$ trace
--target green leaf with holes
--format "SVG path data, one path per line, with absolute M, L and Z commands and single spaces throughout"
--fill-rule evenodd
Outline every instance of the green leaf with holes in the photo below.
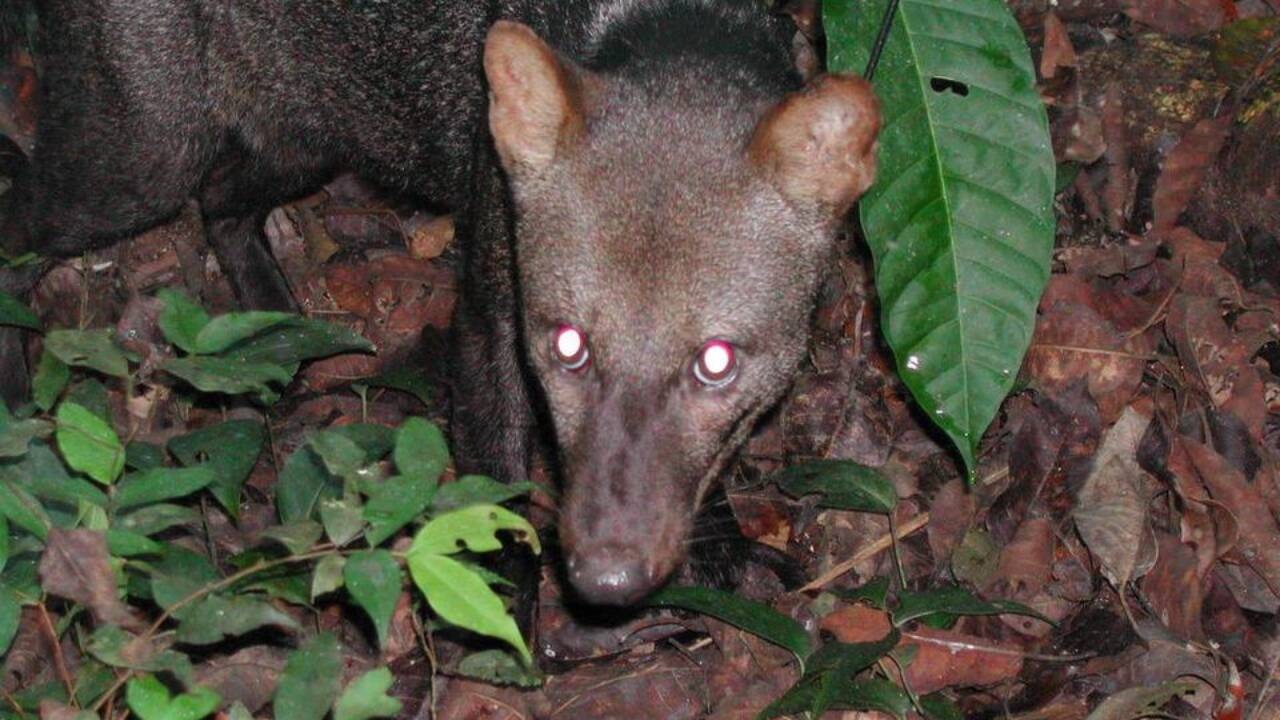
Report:
M 1052 207 L 1055 171 L 1045 110 L 1036 90 L 1033 64 L 1020 28 L 1002 0 L 970 0 L 960 3 L 902 0 L 873 82 L 883 113 L 878 179 L 860 203 L 860 219 L 873 255 L 885 337 L 894 352 L 900 374 L 918 402 L 955 443 L 971 473 L 977 444 L 1011 386 L 1032 336 L 1037 304 L 1048 278 L 1054 230 Z M 824 0 L 830 70 L 861 73 L 865 67 L 887 0 Z

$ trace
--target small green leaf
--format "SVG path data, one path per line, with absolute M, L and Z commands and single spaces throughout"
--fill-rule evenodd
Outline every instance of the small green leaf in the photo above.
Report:
M 879 609 L 886 609 L 889 586 L 889 578 L 883 576 L 871 579 L 863 585 L 855 589 L 849 590 L 835 589 L 831 591 L 842 600 L 849 602 L 862 602 Z
M 46 420 L 32 419 L 11 421 L 0 429 L 0 458 L 14 458 L 26 455 L 29 443 L 36 438 L 47 438 L 53 431 L 53 425 Z
M 486 476 L 476 475 L 464 475 L 453 482 L 440 486 L 431 502 L 432 509 L 438 513 L 476 504 L 499 504 L 528 493 L 537 487 L 531 482 L 503 483 Z
M 198 720 L 207 716 L 217 709 L 221 699 L 218 694 L 206 687 L 197 687 L 194 691 L 171 697 L 168 689 L 152 675 L 145 675 L 130 680 L 126 687 L 126 701 L 130 709 L 142 720 Z
M 431 501 L 437 487 L 435 480 L 424 477 L 397 476 L 385 480 L 369 490 L 369 497 L 363 509 L 363 517 L 369 524 L 365 539 L 372 546 L 377 546 L 422 513 Z
M 820 494 L 820 506 L 836 509 L 883 513 L 888 513 L 895 507 L 897 498 L 891 482 L 880 471 L 849 460 L 824 459 L 811 461 L 784 469 L 772 477 L 784 493 L 792 497 L 799 497 L 810 494 Z
M 280 543 L 293 555 L 297 555 L 307 551 L 318 541 L 323 533 L 323 529 L 320 524 L 310 520 L 299 520 L 282 525 L 269 527 L 260 534 L 260 538 L 273 540 Z
M 812 649 L 808 635 L 798 622 L 762 603 L 746 599 L 725 591 L 704 587 L 667 586 L 644 601 L 645 605 L 663 607 L 676 607 L 709 615 L 756 635 L 791 652 L 803 662 L 809 655 Z
M 195 339 L 195 354 L 217 354 L 270 328 L 278 326 L 297 317 L 288 313 L 264 311 L 249 311 L 228 313 L 209 320 L 200 330 Z
M 356 497 L 340 499 L 322 500 L 320 504 L 320 516 L 326 534 L 335 545 L 341 547 L 346 545 L 359 536 L 364 527 L 363 509 Z
M 264 626 L 273 626 L 289 630 L 298 630 L 299 626 L 293 618 L 265 600 L 245 595 L 225 596 L 209 595 L 175 613 L 182 619 L 177 631 L 177 641 L 200 645 L 212 644 L 230 637 L 235 637 Z
M 397 432 L 394 453 L 394 461 L 397 469 L 401 475 L 426 478 L 435 483 L 449 462 L 449 454 L 446 440 L 437 426 L 421 418 L 411 417 L 406 419 Z
M 15 595 L 6 584 L 0 581 L 0 655 L 4 655 L 8 650 L 18 627 L 21 613 L 21 605 Z
M 310 446 L 302 446 L 289 457 L 279 475 L 275 486 L 277 511 L 282 521 L 287 523 L 314 518 L 317 514 L 320 499 L 340 497 L 342 490 L 341 483 L 335 482 L 325 468 L 321 460 Z
M 394 369 L 372 378 L 366 378 L 361 382 L 370 387 L 386 388 L 407 393 L 415 397 L 422 404 L 429 407 L 431 403 L 433 384 L 423 371 L 406 365 Z
M 335 431 L 326 431 L 313 434 L 309 439 L 309 444 L 320 458 L 328 472 L 336 477 L 353 479 L 358 478 L 366 462 L 366 453 L 356 442 Z
M 191 300 L 184 294 L 174 289 L 164 288 L 157 292 L 157 298 L 162 301 L 163 307 L 158 318 L 158 324 L 166 339 L 171 343 L 187 353 L 197 353 L 197 337 L 200 332 L 210 321 L 209 315 L 202 307 Z
M 342 673 L 342 657 L 337 639 L 330 633 L 325 632 L 314 637 L 289 656 L 274 695 L 273 708 L 276 720 L 320 720 L 327 714 L 338 695 Z
M 55 406 L 63 390 L 71 378 L 70 367 L 47 349 L 43 349 L 32 382 L 33 400 L 39 409 L 46 412 Z
M 319 597 L 342 587 L 344 583 L 343 576 L 346 559 L 343 555 L 334 554 L 324 556 L 316 563 L 313 573 L 309 599 L 313 602 Z
M 31 445 L 26 456 L 20 463 L 0 465 L 0 477 L 10 478 L 46 503 L 61 503 L 71 507 L 84 503 L 101 508 L 107 506 L 107 497 L 98 486 L 83 478 L 69 474 L 64 463 L 46 443 L 40 442 Z
M 110 376 L 128 378 L 128 362 L 124 353 L 114 342 L 111 331 L 106 329 L 92 330 L 52 330 L 45 336 L 44 349 L 51 353 L 67 365 L 87 367 Z
M 496 505 L 475 505 L 443 514 L 434 518 L 418 531 L 408 553 L 451 554 L 465 549 L 477 553 L 491 552 L 502 548 L 502 543 L 495 534 L 503 529 L 512 532 L 518 541 L 528 544 L 537 555 L 541 549 L 537 533 L 527 520 L 512 512 Z
M 956 704 L 946 696 L 939 692 L 919 698 L 921 707 L 927 720 L 964 720 L 964 715 Z
M 126 468 L 141 471 L 150 470 L 161 467 L 165 464 L 165 457 L 163 448 L 157 444 L 136 440 L 126 443 Z
M 184 358 L 170 359 L 161 364 L 160 368 L 180 378 L 202 392 L 233 394 L 256 393 L 261 402 L 268 404 L 276 398 L 277 394 L 272 384 L 287 385 L 293 378 L 293 371 L 279 365 L 270 363 L 245 363 L 218 357 L 193 356 Z
M 105 533 L 109 551 L 111 555 L 119 557 L 133 557 L 145 555 L 162 555 L 165 550 L 164 545 L 142 535 L 124 530 L 116 529 L 108 529 Z
M 815 718 L 819 713 L 818 708 L 837 710 L 876 710 L 900 719 L 905 717 L 912 709 L 910 698 L 902 688 L 887 680 L 880 678 L 857 679 L 850 681 L 838 681 L 828 676 L 820 679 L 803 680 L 758 715 L 761 720 L 786 715 L 797 715 L 808 712 Z
M 352 682 L 344 691 L 334 707 L 334 720 L 366 720 L 373 718 L 395 716 L 401 709 L 401 702 L 385 694 L 392 684 L 393 678 L 388 668 L 380 667 L 364 674 Z
M 119 529 L 126 530 L 145 536 L 150 536 L 176 526 L 198 523 L 200 516 L 196 511 L 190 508 L 169 504 L 161 504 L 144 507 L 115 519 L 115 526 Z
M 893 630 L 879 641 L 853 644 L 835 642 L 826 644 L 811 655 L 806 662 L 803 676 L 787 693 L 764 709 L 758 717 L 762 720 L 786 714 L 810 713 L 817 718 L 828 709 L 835 708 L 865 709 L 871 707 L 885 710 L 883 688 L 869 687 L 852 680 L 854 676 L 891 651 L 897 644 L 900 636 L 897 630 Z
M 0 325 L 19 327 L 41 332 L 43 327 L 35 313 L 29 308 L 27 304 L 7 293 L 0 292 Z
M 455 671 L 460 675 L 481 680 L 489 684 L 503 686 L 515 686 L 525 688 L 536 688 L 543 684 L 544 678 L 533 668 L 523 665 L 518 658 L 507 649 L 493 648 L 472 653 L 464 657 L 458 664 Z
M 151 577 L 151 594 L 156 603 L 161 607 L 167 609 L 198 591 L 203 591 L 211 584 L 221 580 L 221 576 L 205 556 L 175 544 L 167 544 L 165 555 L 153 565 Z
M 265 440 L 265 431 L 262 423 L 254 420 L 232 420 L 201 429 L 169 440 L 168 450 L 186 467 L 201 464 L 214 472 L 215 478 L 209 487 L 211 493 L 233 518 L 238 517 L 242 488 L 257 461 Z
M 56 433 L 57 443 L 68 465 L 102 484 L 111 484 L 124 468 L 125 452 L 114 430 L 103 420 L 81 405 L 68 401 L 59 406 L 56 416 L 58 426 Z
M 894 624 L 900 627 L 908 622 L 935 614 L 958 615 L 980 615 L 1011 614 L 1031 616 L 1053 625 L 1053 622 L 1038 612 L 1020 603 L 1004 600 L 984 600 L 975 596 L 968 590 L 955 586 L 949 586 L 921 592 L 900 591 L 898 607 L 892 613 Z
M 502 601 L 483 580 L 460 563 L 446 556 L 411 550 L 406 558 L 411 575 L 434 612 L 443 620 L 459 627 L 506 642 L 517 651 L 526 666 L 532 666 L 532 657 L 512 617 L 507 613 Z
M 112 496 L 112 504 L 117 511 L 133 507 L 152 504 L 166 500 L 185 497 L 209 485 L 215 479 L 214 471 L 205 467 L 177 468 L 162 467 L 128 475 L 118 484 Z
M 348 592 L 356 602 L 369 616 L 377 633 L 380 648 L 385 648 L 389 626 L 400 592 L 402 583 L 399 565 L 388 551 L 382 550 L 370 550 L 352 554 L 346 562 L 343 574 Z
M 53 524 L 47 513 L 39 501 L 24 488 L 11 480 L 0 478 L 0 512 L 14 524 L 30 533 L 42 541 L 46 539 L 47 535 Z
M 373 348 L 369 341 L 344 326 L 308 318 L 294 317 L 226 350 L 222 357 L 243 362 L 291 365 L 304 361 L 349 352 L 371 352 Z
M 189 658 L 182 653 L 168 648 L 166 641 L 159 641 L 143 636 L 135 636 L 114 625 L 106 625 L 95 630 L 87 646 L 88 651 L 96 658 L 109 666 L 156 673 L 170 673 L 185 684 L 190 684 L 194 676 L 194 668 Z

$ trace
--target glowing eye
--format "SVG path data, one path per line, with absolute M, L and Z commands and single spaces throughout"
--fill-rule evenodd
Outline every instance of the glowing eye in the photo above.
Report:
M 737 364 L 734 346 L 727 342 L 720 340 L 710 340 L 704 344 L 699 352 L 693 367 L 695 378 L 704 385 L 711 387 L 719 387 L 729 384 L 737 375 Z
M 585 367 L 590 359 L 585 335 L 577 328 L 571 325 L 563 324 L 556 328 L 553 338 L 553 353 L 557 361 L 567 370 L 579 370 Z

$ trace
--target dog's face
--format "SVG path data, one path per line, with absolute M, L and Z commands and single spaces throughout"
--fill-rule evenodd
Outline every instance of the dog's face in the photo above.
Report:
M 593 75 L 557 55 L 524 26 L 500 22 L 489 35 L 484 62 L 491 89 L 491 129 L 516 202 L 518 272 L 528 357 L 541 384 L 555 427 L 565 484 L 559 531 L 571 581 L 586 601 L 611 604 L 630 604 L 662 585 L 682 559 L 699 502 L 758 417 L 783 394 L 806 351 L 813 301 L 840 219 L 874 175 L 874 143 L 879 121 L 875 101 L 865 81 L 829 75 L 782 101 L 731 93 L 691 92 L 677 83 L 661 98 L 620 78 Z

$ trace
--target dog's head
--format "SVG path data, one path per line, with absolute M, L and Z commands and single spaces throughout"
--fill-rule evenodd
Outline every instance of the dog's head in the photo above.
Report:
M 488 34 L 484 62 L 490 89 L 490 125 L 495 147 L 508 175 L 517 213 L 518 277 L 529 361 L 543 389 L 555 427 L 565 484 L 559 531 L 572 584 L 587 601 L 628 605 L 660 586 L 682 559 L 699 502 L 760 415 L 784 393 L 805 354 L 815 293 L 832 253 L 834 236 L 846 212 L 873 180 L 879 113 L 868 83 L 856 77 L 824 74 L 789 96 L 757 90 L 751 84 L 690 70 L 655 83 L 618 73 L 588 71 L 560 55 L 523 25 L 501 21 Z

